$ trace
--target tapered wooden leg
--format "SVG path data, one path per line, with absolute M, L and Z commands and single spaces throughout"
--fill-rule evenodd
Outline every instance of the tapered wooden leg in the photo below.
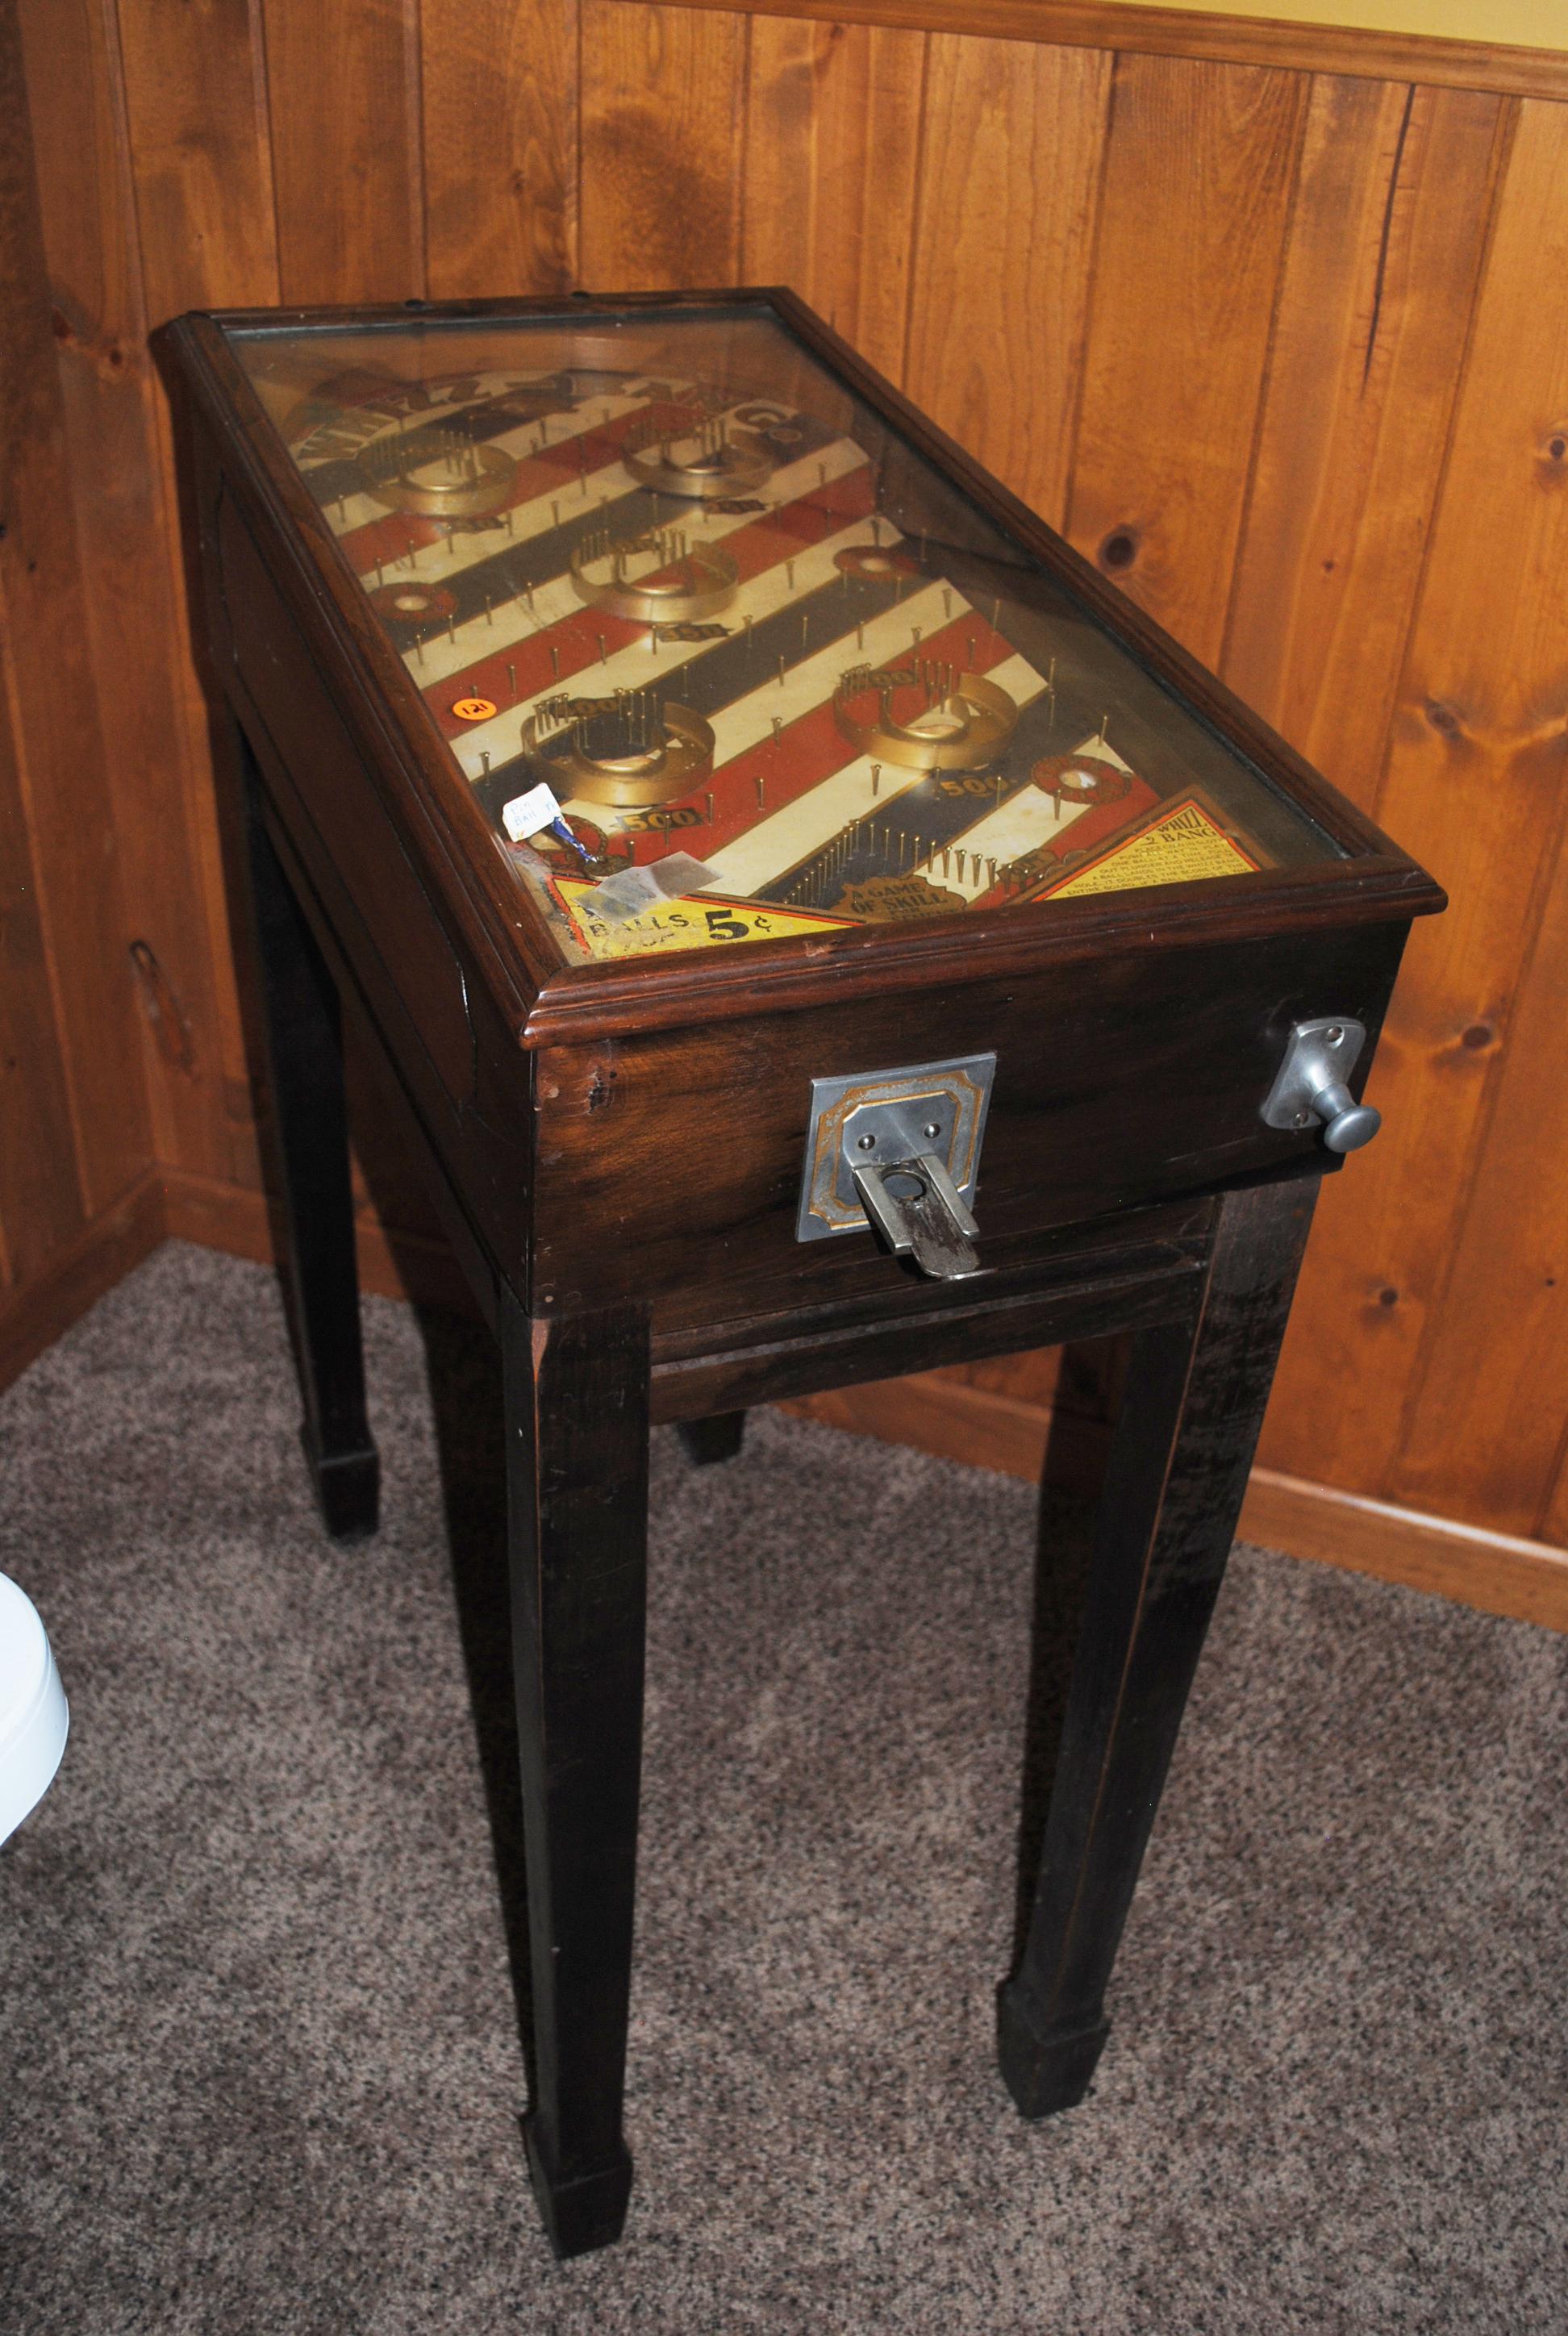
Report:
M 624 2224 L 633 2169 L 621 2128 L 631 1961 L 643 1691 L 648 1436 L 648 1333 L 646 1309 L 632 1308 L 560 1320 L 531 1320 L 508 1290 L 502 1299 L 514 1650 L 529 1900 L 536 2094 L 525 2130 L 534 2185 L 552 2246 L 564 2258 L 614 2242 Z
M 1108 2032 L 1103 2000 L 1193 1674 L 1229 1554 L 1319 1185 L 1317 1180 L 1240 1192 L 1222 1200 L 1197 1326 L 1158 1326 L 1139 1333 L 1112 1447 L 1084 1619 L 1069 1691 L 1036 1901 L 1020 1967 L 998 1994 L 998 2051 L 1003 2076 L 1020 2110 L 1033 2117 L 1076 2105 L 1086 2093 Z
M 303 1397 L 302 1439 L 328 1532 L 337 1541 L 355 1540 L 375 1532 L 378 1517 L 379 1467 L 367 1424 L 338 998 L 335 984 L 291 891 L 262 818 L 259 777 L 249 748 L 241 736 L 248 877 L 258 960 L 284 1240 L 280 1262 Z
M 723 1462 L 737 1456 L 742 1447 L 746 1414 L 743 1409 L 679 1423 L 679 1433 L 690 1458 L 700 1466 Z

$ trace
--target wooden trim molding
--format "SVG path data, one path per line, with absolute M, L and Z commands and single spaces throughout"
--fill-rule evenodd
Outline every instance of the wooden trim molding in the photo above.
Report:
M 244 1187 L 153 1164 L 23 1289 L 0 1297 L 0 1391 L 168 1238 L 183 1239 L 257 1262 L 270 1263 L 273 1251 L 268 1201 L 261 1193 Z M 421 1234 L 390 1234 L 368 1215 L 356 1227 L 361 1285 L 370 1293 L 473 1312 L 473 1301 L 445 1245 Z
M 1227 63 L 1458 88 L 1508 95 L 1568 100 L 1568 54 L 1548 49 L 1461 40 L 1448 36 L 1288 22 L 1273 18 L 1215 16 L 1186 8 L 1123 8 L 1110 0 L 678 0 L 679 7 L 913 30 Z M 645 5 L 645 0 L 619 0 L 619 5 Z
M 1315 1560 L 1437 1594 L 1489 1612 L 1568 1632 L 1568 1550 L 1400 1507 L 1260 1467 L 1252 1472 L 1240 1524 L 1242 1537 L 1293 1556 Z
M 161 1185 L 157 1170 L 149 1168 L 22 1289 L 0 1299 L 0 1389 L 5 1387 L 161 1242 L 165 1236 Z
M 1440 1595 L 1474 1609 L 1568 1632 L 1568 1551 L 1354 1494 L 1264 1468 L 1253 1470 L 1239 1527 L 1242 1538 L 1293 1557 L 1313 1560 Z M 1047 1465 L 1052 1482 L 1070 1490 L 1091 1490 L 1097 1483 L 1109 1438 L 1105 1423 L 977 1387 L 932 1373 L 809 1397 L 780 1407 L 834 1426 L 1033 1481 Z

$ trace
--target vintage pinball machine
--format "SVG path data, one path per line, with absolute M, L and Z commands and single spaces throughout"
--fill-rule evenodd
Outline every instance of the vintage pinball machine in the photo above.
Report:
M 1123 1329 L 1133 1335 L 1026 1949 L 998 1996 L 1001 2072 L 1027 2117 L 1081 2100 L 1106 2038 L 1105 1989 L 1240 1505 L 1320 1179 L 1378 1127 L 1359 1096 L 1412 917 L 1444 904 L 1433 881 L 785 291 L 188 316 L 170 330 L 212 675 L 234 720 L 307 1454 L 329 1533 L 347 1541 L 375 1528 L 378 1471 L 365 1421 L 341 1066 L 340 993 L 349 992 L 411 1111 L 443 1219 L 503 1356 L 513 1629 L 531 1941 L 535 2080 L 528 2152 L 546 2228 L 562 2255 L 618 2236 L 632 2178 L 622 2124 L 640 1757 L 648 1423 L 682 1422 L 697 1461 L 735 1454 L 747 1406 L 850 1382 Z

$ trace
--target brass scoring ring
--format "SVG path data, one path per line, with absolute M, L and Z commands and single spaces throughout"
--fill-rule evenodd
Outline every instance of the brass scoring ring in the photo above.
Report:
M 1018 706 L 1005 690 L 984 676 L 966 672 L 909 724 L 892 718 L 892 686 L 879 689 L 873 676 L 858 691 L 835 696 L 834 709 L 839 726 L 863 754 L 903 768 L 969 772 L 985 767 L 1004 750 L 1018 723 Z M 873 694 L 879 697 L 879 711 L 872 720 L 859 719 L 851 709 Z
M 612 540 L 603 534 L 584 539 L 572 551 L 570 563 L 572 586 L 582 601 L 626 619 L 658 625 L 685 622 L 710 617 L 729 604 L 739 583 L 739 569 L 731 554 L 714 545 L 687 545 L 683 536 L 668 531 L 651 531 L 639 537 Z M 629 559 L 647 554 L 653 563 L 638 578 L 626 572 Z M 597 580 L 585 571 L 608 561 L 612 573 Z
M 357 460 L 367 494 L 388 509 L 434 518 L 486 515 L 502 509 L 510 500 L 518 468 L 513 458 L 499 447 L 461 440 L 451 433 L 426 429 L 404 433 L 365 449 Z
M 662 430 L 652 423 L 623 442 L 623 459 L 637 483 L 657 493 L 703 501 L 717 500 L 753 489 L 770 477 L 774 465 L 765 445 L 755 438 L 743 444 L 729 437 L 722 420 L 708 417 L 690 425 Z
M 545 763 L 563 800 L 579 799 L 626 810 L 660 806 L 677 801 L 711 771 L 716 744 L 713 729 L 702 716 L 676 702 L 665 701 L 659 708 L 662 738 L 655 745 L 606 757 L 590 757 L 579 746 L 570 728 L 561 729 L 553 739 L 541 735 L 539 717 L 531 717 L 522 725 L 522 745 Z

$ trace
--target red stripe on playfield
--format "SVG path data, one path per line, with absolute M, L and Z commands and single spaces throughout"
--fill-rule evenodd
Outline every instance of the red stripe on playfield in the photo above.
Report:
M 697 827 L 634 837 L 634 858 L 640 862 L 657 859 L 667 849 L 689 848 L 701 859 L 806 795 L 860 754 L 840 728 L 829 700 L 784 726 L 776 740 L 770 735 L 719 767 L 674 809 L 691 808 L 706 813 L 710 795 L 713 813 Z M 966 661 L 969 642 L 975 643 L 969 670 L 983 673 L 1012 657 L 1017 651 L 972 611 L 935 632 L 920 649 L 936 660 Z M 763 801 L 758 802 L 757 781 L 762 781 Z M 773 875 L 794 863 L 790 858 Z M 898 798 L 889 795 L 890 813 Z
M 586 607 L 543 630 L 498 646 L 468 667 L 429 686 L 423 694 L 444 735 L 455 739 L 472 726 L 452 714 L 452 706 L 468 696 L 487 699 L 503 709 L 565 682 L 599 661 L 599 638 L 603 636 L 606 656 L 647 636 L 647 621 L 616 618 Z M 735 561 L 741 582 L 748 582 L 823 541 L 871 511 L 875 482 L 867 465 L 720 540 Z M 685 662 L 678 644 L 671 644 L 674 670 Z M 559 673 L 550 658 L 552 647 L 558 651 Z
M 624 438 L 632 427 L 661 411 L 657 406 L 647 405 L 546 445 L 545 451 L 517 456 L 517 471 L 504 509 L 515 508 L 560 488 L 562 501 L 581 473 L 590 476 L 620 458 Z M 359 575 L 405 558 L 412 548 L 422 549 L 444 540 L 450 531 L 441 521 L 394 511 L 348 531 L 338 539 L 340 548 Z

